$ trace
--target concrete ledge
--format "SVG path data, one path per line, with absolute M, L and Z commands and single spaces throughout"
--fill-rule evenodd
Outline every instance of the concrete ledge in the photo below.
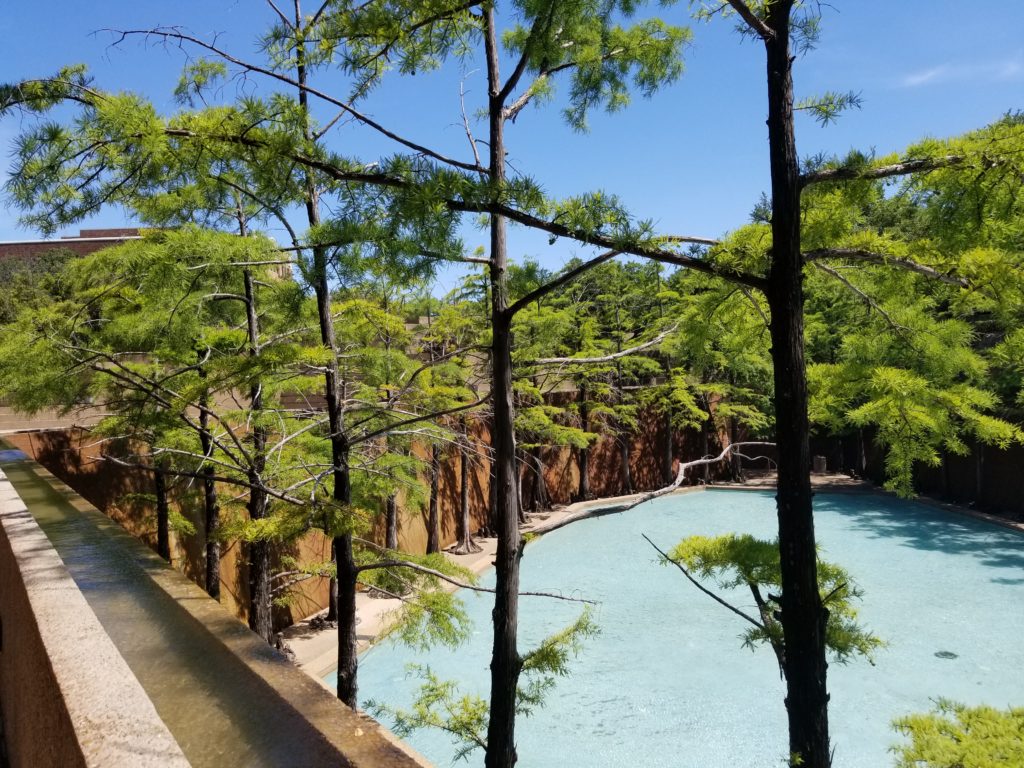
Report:
M 114 646 L 48 540 L 0 470 L 0 646 L 0 697 L 8 755 L 12 767 L 27 766 L 185 766 L 190 765 L 130 669 Z
M 262 695 L 273 700 L 279 713 L 277 724 L 267 724 L 266 728 L 282 727 L 294 718 L 296 723 L 304 722 L 309 729 L 309 738 L 322 742 L 317 752 L 329 756 L 329 762 L 317 763 L 356 768 L 422 768 L 430 764 L 373 719 L 346 707 L 330 692 L 300 670 L 283 655 L 258 637 L 184 575 L 170 567 L 151 550 L 82 498 L 49 471 L 33 462 L 27 462 L 35 475 L 65 497 L 66 501 L 125 552 L 165 594 L 195 621 L 195 631 L 209 633 L 236 659 L 255 680 Z
M 542 535 L 583 519 L 618 513 L 645 496 L 647 492 L 623 496 L 609 497 L 574 503 L 536 516 L 536 523 L 533 519 L 522 529 L 525 534 Z M 682 486 L 658 498 L 663 498 L 705 491 L 707 486 Z

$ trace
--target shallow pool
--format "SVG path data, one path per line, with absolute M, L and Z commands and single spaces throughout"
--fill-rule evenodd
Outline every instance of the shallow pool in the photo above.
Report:
M 715 491 L 662 498 L 626 513 L 581 521 L 530 543 L 523 561 L 523 589 L 574 592 L 601 601 L 596 612 L 602 634 L 588 642 L 570 677 L 560 680 L 545 707 L 516 725 L 520 766 L 689 766 L 703 768 L 782 765 L 787 743 L 783 685 L 771 649 L 746 650 L 740 646 L 741 620 L 700 594 L 675 569 L 659 566 L 643 532 L 666 549 L 687 535 L 739 531 L 772 538 L 776 530 L 774 502 L 771 494 Z M 903 713 L 926 710 L 937 696 L 999 706 L 1024 705 L 1024 537 L 1010 530 L 915 503 L 902 502 L 878 495 L 817 495 L 816 528 L 824 557 L 845 566 L 866 590 L 860 613 L 864 623 L 889 643 L 872 665 L 864 661 L 830 666 L 831 721 L 836 768 L 873 768 L 893 764 L 888 749 L 898 739 L 889 722 Z M 457 651 L 433 650 L 428 665 L 443 678 L 460 680 L 465 690 L 487 696 L 491 596 L 467 597 L 476 632 L 471 642 Z M 387 642 L 365 653 L 360 664 L 360 701 L 373 698 L 401 706 L 410 702 L 417 683 L 405 675 L 406 664 L 428 662 L 427 656 Z M 577 605 L 540 598 L 522 598 L 521 649 L 565 625 L 579 612 Z M 440 766 L 450 765 L 455 750 L 445 733 L 425 731 L 410 737 L 411 744 Z M 731 596 L 741 606 L 753 602 L 737 590 Z M 468 764 L 483 765 L 479 751 Z

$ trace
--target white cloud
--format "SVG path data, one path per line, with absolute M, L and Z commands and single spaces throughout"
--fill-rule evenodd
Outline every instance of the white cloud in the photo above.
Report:
M 946 83 L 980 82 L 1003 82 L 1024 79 L 1024 51 L 1017 51 L 1001 59 L 969 63 L 949 62 L 907 74 L 898 80 L 897 85 L 902 88 L 911 88 Z
M 947 64 L 935 67 L 906 75 L 899 83 L 904 87 L 916 87 L 930 83 L 940 79 L 947 74 L 950 68 Z

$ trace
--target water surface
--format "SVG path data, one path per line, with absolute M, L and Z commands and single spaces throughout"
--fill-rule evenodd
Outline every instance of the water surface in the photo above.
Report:
M 741 648 L 742 622 L 689 585 L 678 571 L 658 565 L 644 532 L 665 550 L 690 534 L 714 535 L 734 531 L 772 538 L 777 530 L 772 494 L 715 491 L 660 498 L 627 513 L 584 520 L 540 538 L 527 547 L 522 569 L 524 590 L 561 590 L 601 601 L 595 613 L 602 634 L 588 642 L 570 677 L 559 680 L 545 708 L 518 722 L 517 741 L 522 766 L 666 767 L 723 768 L 781 765 L 787 749 L 784 688 L 771 650 Z M 830 667 L 831 719 L 836 768 L 873 768 L 893 764 L 888 748 L 900 738 L 889 727 L 894 716 L 930 709 L 931 700 L 939 696 L 1002 707 L 1024 704 L 1024 535 L 923 505 L 872 494 L 818 494 L 815 500 L 817 534 L 825 557 L 846 567 L 866 591 L 860 612 L 863 623 L 889 643 L 872 664 L 862 660 Z M 457 651 L 433 650 L 428 656 L 386 643 L 365 653 L 360 667 L 360 696 L 407 706 L 417 684 L 404 671 L 408 663 L 427 663 L 442 678 L 459 680 L 464 690 L 487 696 L 491 596 L 466 597 L 476 627 L 472 642 Z M 574 619 L 580 606 L 541 598 L 522 598 L 520 648 L 529 647 Z M 440 766 L 450 765 L 454 751 L 449 736 L 425 730 L 409 739 L 412 745 Z M 752 608 L 752 599 L 737 590 L 730 595 L 741 607 Z M 483 765 L 479 751 L 468 764 Z

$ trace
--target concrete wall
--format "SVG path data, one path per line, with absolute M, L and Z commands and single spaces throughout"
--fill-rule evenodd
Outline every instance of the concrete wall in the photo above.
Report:
M 138 494 L 152 494 L 152 480 L 148 474 L 102 461 L 103 450 L 116 450 L 116 446 L 101 447 L 82 430 L 55 430 L 4 435 L 5 440 L 28 454 L 136 537 L 155 548 L 156 534 L 155 514 Z M 661 457 L 668 436 L 665 421 L 648 414 L 640 417 L 640 428 L 630 438 L 630 467 L 635 491 L 654 489 L 665 483 Z M 202 500 L 197 488 L 182 490 L 189 484 L 183 481 L 172 495 L 176 509 L 196 526 L 195 536 L 172 535 L 172 562 L 198 585 L 204 581 L 204 545 Z M 489 527 L 490 463 L 486 452 L 491 440 L 489 426 L 484 422 L 471 422 L 470 435 L 474 448 L 470 458 L 469 495 L 472 531 Z M 590 489 L 594 498 L 624 494 L 621 442 L 602 435 L 590 449 L 589 470 Z M 221 574 L 221 604 L 244 621 L 248 613 L 248 571 L 243 547 L 235 541 L 222 547 Z M 544 478 L 552 504 L 568 504 L 579 486 L 578 452 L 568 448 L 543 449 Z M 457 517 L 460 506 L 460 457 L 455 450 L 442 455 L 439 489 L 440 534 L 442 548 L 454 542 L 457 536 Z M 277 611 L 276 621 L 282 627 L 325 608 L 328 596 L 327 580 L 312 578 L 294 587 L 291 604 Z M 427 533 L 424 511 L 400 500 L 399 545 L 405 552 L 425 552 Z M 278 553 L 305 562 L 327 561 L 330 556 L 330 540 L 315 530 Z M 673 432 L 674 456 L 690 459 L 702 455 L 703 445 L 699 431 Z M 536 475 L 523 469 L 523 496 L 528 503 Z M 372 535 L 381 543 L 384 539 L 383 515 L 378 518 Z M 421 446 L 414 450 L 425 461 L 427 450 Z
M 187 761 L 128 667 L 103 630 L 60 559 L 11 486 L 0 471 L 0 706 L 8 755 L 12 768 L 43 766 L 188 766 Z

